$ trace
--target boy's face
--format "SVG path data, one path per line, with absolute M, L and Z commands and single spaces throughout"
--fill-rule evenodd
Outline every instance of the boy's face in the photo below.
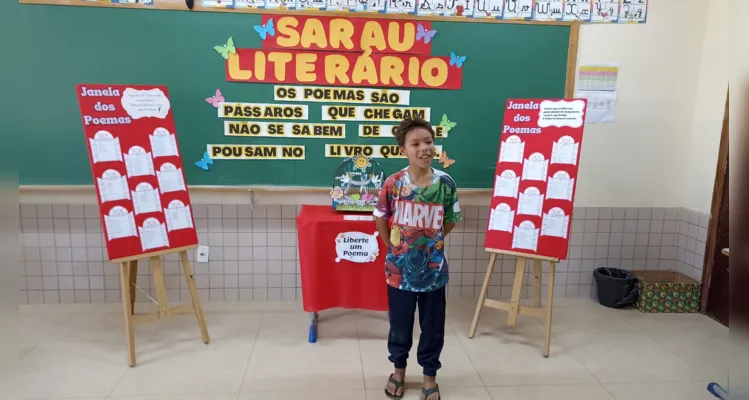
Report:
M 408 159 L 410 165 L 422 168 L 428 168 L 431 164 L 434 154 L 434 141 L 429 131 L 423 128 L 415 128 L 407 133 L 405 143 L 401 149 L 403 153 Z

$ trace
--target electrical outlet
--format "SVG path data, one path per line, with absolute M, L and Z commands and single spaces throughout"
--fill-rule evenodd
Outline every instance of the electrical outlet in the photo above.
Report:
M 202 263 L 204 263 L 208 262 L 209 258 L 209 247 L 207 246 L 200 246 L 198 247 L 197 258 L 197 262 Z

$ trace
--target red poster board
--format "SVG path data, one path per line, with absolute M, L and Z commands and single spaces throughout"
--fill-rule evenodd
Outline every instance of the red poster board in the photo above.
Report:
M 141 258 L 151 253 L 197 245 L 198 241 L 191 205 L 176 137 L 175 127 L 167 88 L 158 86 L 116 85 L 77 85 L 77 91 L 87 148 L 95 186 L 108 257 L 112 262 L 120 262 L 130 258 Z
M 485 248 L 489 250 L 505 251 L 561 259 L 565 259 L 567 255 L 575 191 L 577 181 L 586 100 L 582 99 L 563 100 L 525 99 L 509 99 L 506 103 L 489 218 L 486 234 Z

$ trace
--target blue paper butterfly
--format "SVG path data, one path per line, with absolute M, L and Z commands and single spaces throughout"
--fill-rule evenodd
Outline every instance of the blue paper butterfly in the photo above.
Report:
M 268 35 L 275 36 L 276 33 L 274 27 L 274 22 L 272 18 L 267 21 L 266 25 L 261 26 L 257 25 L 253 26 L 254 30 L 258 33 L 262 40 L 266 39 Z
M 194 165 L 206 171 L 210 170 L 210 165 L 214 164 L 214 162 L 210 157 L 207 151 L 204 154 L 202 159 L 196 162 L 195 163 Z
M 457 56 L 455 52 L 451 52 L 450 55 L 450 66 L 456 66 L 457 68 L 461 68 L 463 64 L 466 60 L 466 56 Z

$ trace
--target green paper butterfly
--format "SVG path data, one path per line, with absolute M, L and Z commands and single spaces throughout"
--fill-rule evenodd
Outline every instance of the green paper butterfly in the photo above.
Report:
M 215 45 L 214 50 L 221 55 L 224 59 L 228 59 L 229 57 L 229 53 L 236 54 L 236 49 L 234 43 L 233 38 L 230 37 L 225 45 L 221 46 L 216 46 Z
M 442 117 L 441 121 L 439 125 L 443 127 L 444 127 L 445 133 L 447 133 L 458 124 L 449 120 L 446 114 L 443 114 Z

